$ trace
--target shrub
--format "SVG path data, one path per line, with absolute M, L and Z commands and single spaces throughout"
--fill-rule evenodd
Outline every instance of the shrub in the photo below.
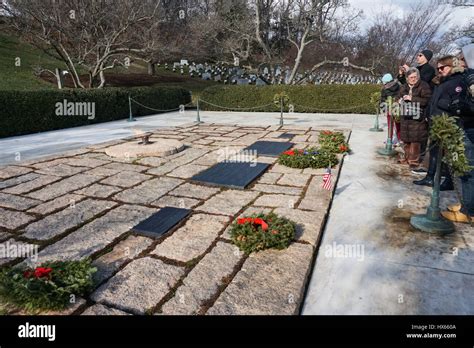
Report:
M 295 238 L 296 228 L 295 223 L 285 218 L 279 216 L 273 213 L 267 215 L 263 214 L 254 215 L 250 217 L 238 219 L 232 226 L 230 232 L 233 243 L 242 251 L 247 254 L 273 248 L 280 250 L 287 248 Z
M 93 284 L 92 275 L 96 272 L 95 268 L 91 266 L 91 261 L 87 259 L 80 261 L 52 262 L 46 263 L 35 269 L 12 267 L 0 271 L 0 298 L 9 305 L 14 305 L 29 312 L 34 312 L 44 310 L 63 310 L 70 302 L 70 296 L 83 296 L 87 293 L 92 290 Z
M 252 111 L 265 112 L 280 112 L 280 103 L 274 103 L 275 94 L 286 93 L 289 97 L 289 104 L 284 108 L 287 113 L 292 105 L 295 112 L 310 113 L 310 112 L 333 113 L 370 114 L 375 114 L 374 107 L 371 101 L 372 94 L 380 90 L 381 86 L 375 85 L 311 85 L 309 86 L 214 86 L 203 91 L 200 98 L 202 99 L 200 105 L 203 110 L 223 111 L 222 109 L 205 103 L 208 102 L 227 108 L 236 109 L 252 108 L 265 105 L 266 106 L 260 108 L 252 109 Z
M 302 169 L 311 168 L 316 169 L 332 167 L 340 162 L 339 161 L 335 153 L 327 150 L 328 149 L 320 149 L 312 148 L 305 150 L 294 150 L 288 151 L 279 156 L 278 163 L 291 168 Z
M 111 88 L 88 90 L 49 90 L 27 91 L 0 91 L 0 137 L 14 136 L 87 125 L 129 118 L 129 95 L 140 103 L 158 110 L 166 110 L 177 108 L 182 104 L 188 104 L 191 100 L 190 92 L 184 89 L 176 88 L 150 87 L 152 88 L 133 88 L 129 89 L 119 88 Z M 56 103 L 65 101 L 72 102 L 86 102 L 95 103 L 95 119 L 89 119 L 85 116 L 56 116 Z M 157 113 L 134 103 L 132 108 L 134 116 L 144 116 Z

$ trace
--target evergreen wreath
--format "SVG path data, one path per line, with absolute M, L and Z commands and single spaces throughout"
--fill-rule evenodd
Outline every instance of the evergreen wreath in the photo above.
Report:
M 283 102 L 283 108 L 287 107 L 289 105 L 290 99 L 288 95 L 284 92 L 280 92 L 282 93 L 275 94 L 274 99 L 274 105 L 280 109 L 282 100 Z
M 30 312 L 36 312 L 46 310 L 62 310 L 66 308 L 70 302 L 71 294 L 77 297 L 83 296 L 93 289 L 93 282 L 92 275 L 98 270 L 93 267 L 89 259 L 78 261 L 67 261 L 47 262 L 34 269 L 22 267 L 10 267 L 0 271 L 0 300 L 8 305 L 12 305 Z
M 334 152 L 326 148 L 321 149 L 319 150 L 315 148 L 310 148 L 306 150 L 293 150 L 287 151 L 280 155 L 278 161 L 279 164 L 292 168 L 299 169 L 304 169 L 308 168 L 317 169 L 332 167 L 338 164 L 339 160 Z
M 374 109 L 376 112 L 376 114 L 379 114 L 381 110 L 381 102 L 380 104 L 381 98 L 381 91 L 379 91 L 371 94 L 370 99 L 370 105 L 374 107 Z
M 430 132 L 430 137 L 433 142 L 439 144 L 444 151 L 443 161 L 450 167 L 456 176 L 463 176 L 470 172 L 474 167 L 471 167 L 465 153 L 465 149 L 464 140 L 465 134 L 462 128 L 457 125 L 457 118 L 444 114 L 442 115 L 433 117 Z
M 231 227 L 230 235 L 233 243 L 242 251 L 247 254 L 268 249 L 275 249 L 282 250 L 288 248 L 295 237 L 296 229 L 296 224 L 290 220 L 279 216 L 273 213 L 268 214 L 260 214 L 238 219 Z
M 330 152 L 337 154 L 350 153 L 350 148 L 346 140 L 345 135 L 341 132 L 334 132 L 326 130 L 321 132 L 319 138 L 319 142 L 322 150 L 327 150 Z

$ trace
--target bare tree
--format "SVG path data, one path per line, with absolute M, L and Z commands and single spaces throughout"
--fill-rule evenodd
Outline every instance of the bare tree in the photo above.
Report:
M 261 61 L 271 66 L 273 72 L 275 65 L 280 64 L 285 60 L 283 54 L 287 49 L 286 34 L 284 28 L 284 21 L 281 20 L 282 16 L 289 14 L 292 3 L 292 0 L 287 1 L 279 0 L 255 0 L 253 4 L 255 16 L 255 33 L 254 38 L 263 53 Z
M 130 34 L 142 25 L 150 24 L 156 16 L 160 1 L 122 0 L 67 0 L 45 1 L 9 0 L 9 6 L 2 7 L 9 15 L 9 22 L 26 41 L 42 49 L 48 54 L 63 62 L 69 71 L 76 87 L 86 88 L 80 78 L 79 69 L 85 69 L 89 76 L 88 88 L 102 88 L 105 84 L 105 72 L 119 65 L 128 65 L 127 55 L 133 52 L 144 52 L 144 40 L 137 41 L 136 37 Z
M 469 22 L 460 28 L 455 28 L 453 32 L 452 39 L 456 40 L 457 39 L 466 38 L 473 42 L 474 42 L 474 16 L 471 15 Z M 474 7 L 474 3 L 465 1 L 454 0 L 450 0 L 446 2 L 448 2 L 453 8 L 458 9 L 467 9 L 465 10 L 471 9 L 471 14 Z
M 191 45 L 194 53 L 199 52 L 202 58 L 212 61 L 229 65 L 246 65 L 251 69 L 255 51 L 254 46 L 255 40 L 254 35 L 254 22 L 247 4 L 246 0 L 230 1 L 217 0 L 210 3 L 208 3 L 203 12 L 193 18 L 191 26 L 191 30 L 194 41 Z
M 347 0 L 295 0 L 290 8 L 291 14 L 289 22 L 287 26 L 288 30 L 288 39 L 293 46 L 297 48 L 297 54 L 289 80 L 289 83 L 293 83 L 297 73 L 300 68 L 305 49 L 312 43 L 321 46 L 328 43 L 339 43 L 341 50 L 345 50 L 343 43 L 343 39 L 348 33 L 353 32 L 358 29 L 357 22 L 361 15 L 361 11 L 353 12 L 349 11 L 349 6 Z M 321 62 L 312 67 L 315 69 L 328 63 Z M 344 10 L 342 15 L 338 14 L 338 10 Z
M 437 39 L 443 27 L 446 27 L 449 22 L 450 12 L 448 6 L 443 5 L 443 0 L 432 0 L 427 3 L 418 3 L 411 6 L 407 13 L 400 18 L 394 17 L 391 11 L 384 11 L 375 15 L 376 21 L 370 28 L 358 48 L 362 55 L 367 57 L 380 55 L 380 66 L 386 69 L 395 69 L 399 66 L 405 64 L 412 64 L 416 58 L 416 54 L 425 49 L 430 48 L 435 49 Z

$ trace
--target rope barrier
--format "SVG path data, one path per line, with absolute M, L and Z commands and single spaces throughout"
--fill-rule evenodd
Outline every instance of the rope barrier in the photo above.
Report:
M 270 106 L 275 106 L 275 104 L 271 103 L 264 105 L 254 107 L 244 108 L 235 108 L 223 106 L 211 103 L 202 99 L 199 100 L 204 103 L 221 109 L 228 110 L 250 110 L 261 109 Z M 355 109 L 371 105 L 372 104 L 368 103 L 356 106 L 338 109 L 324 109 L 320 108 L 312 109 L 312 107 L 310 107 L 292 103 L 290 103 L 290 105 L 295 106 L 306 109 L 322 111 L 330 111 L 334 112 Z
M 209 105 L 226 110 L 252 110 L 264 108 L 269 106 L 273 106 L 276 104 L 272 103 L 255 107 L 245 108 L 231 108 L 214 104 L 209 102 L 202 99 L 199 101 Z
M 262 109 L 272 106 L 275 107 L 275 101 L 267 104 L 253 107 L 239 108 L 241 107 L 229 107 L 216 104 L 210 102 L 202 99 L 198 98 L 197 103 L 197 122 L 201 124 L 200 115 L 200 103 L 204 103 L 216 108 L 229 111 L 248 111 Z M 152 111 L 157 112 L 163 113 L 172 112 L 180 110 L 184 107 L 193 105 L 192 102 L 184 105 L 181 105 L 177 108 L 165 110 L 156 109 L 143 104 L 134 99 L 129 96 L 130 110 L 130 122 L 135 121 L 132 114 L 132 102 L 142 107 Z M 304 106 L 297 104 L 291 104 L 289 105 L 302 108 L 308 110 L 308 109 L 312 112 L 337 112 L 341 111 L 354 109 L 371 105 L 370 102 L 362 105 L 338 109 L 313 109 L 310 107 Z M 282 116 L 280 124 L 283 125 L 283 108 L 281 111 Z
M 141 103 L 137 101 L 132 98 L 129 99 L 134 102 L 136 104 L 152 111 L 161 112 L 168 112 L 177 111 L 182 109 L 182 106 L 186 107 L 187 106 L 192 106 L 192 102 L 184 105 L 180 105 L 180 106 L 181 107 L 167 110 L 160 110 L 152 108 L 142 104 Z

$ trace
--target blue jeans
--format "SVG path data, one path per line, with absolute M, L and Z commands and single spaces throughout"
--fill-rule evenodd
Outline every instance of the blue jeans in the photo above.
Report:
M 461 212 L 465 214 L 470 216 L 474 216 L 474 169 L 468 173 L 468 174 L 461 178 L 462 184 L 462 208 Z M 465 153 L 470 166 L 474 166 L 474 127 L 469 129 L 465 129 Z

